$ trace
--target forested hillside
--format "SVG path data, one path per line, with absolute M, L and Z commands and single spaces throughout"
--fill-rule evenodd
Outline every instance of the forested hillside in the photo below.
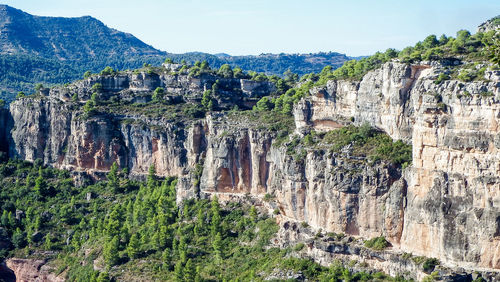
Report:
M 0 219 L 0 231 L 1 259 L 7 256 L 24 257 L 43 257 L 50 260 L 56 275 L 60 275 L 72 281 L 146 280 L 179 281 L 222 281 L 231 279 L 237 281 L 261 281 L 266 278 L 283 279 L 307 279 L 327 281 L 380 279 L 400 281 L 404 279 L 394 279 L 382 273 L 351 272 L 339 263 L 333 263 L 330 268 L 323 267 L 309 260 L 297 258 L 303 244 L 285 250 L 272 245 L 270 241 L 278 230 L 275 220 L 260 212 L 254 206 L 234 203 L 222 207 L 215 197 L 210 200 L 193 200 L 184 202 L 179 207 L 175 202 L 175 178 L 161 179 L 155 176 L 155 170 L 152 166 L 146 182 L 139 182 L 128 179 L 127 172 L 114 165 L 104 181 L 93 185 L 75 186 L 68 172 L 42 166 L 40 162 L 31 163 L 20 161 L 4 161 L 0 162 L 0 200 L 2 212 Z

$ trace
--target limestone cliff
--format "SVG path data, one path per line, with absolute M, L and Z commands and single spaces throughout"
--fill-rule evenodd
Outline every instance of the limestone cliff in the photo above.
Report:
M 361 82 L 331 82 L 324 88 L 316 90 L 311 97 L 300 103 L 296 109 L 299 129 L 310 126 L 320 130 L 337 127 L 337 122 L 353 117 L 357 123 L 367 122 L 382 129 L 394 138 L 412 141 L 413 148 L 413 166 L 406 171 L 405 178 L 408 184 L 404 213 L 404 226 L 400 242 L 391 241 L 400 245 L 402 250 L 431 257 L 436 257 L 447 263 L 471 267 L 500 268 L 499 223 L 500 156 L 498 142 L 499 135 L 498 124 L 500 120 L 499 71 L 486 72 L 484 81 L 465 83 L 453 79 L 436 85 L 435 81 L 442 68 L 439 64 L 409 66 L 397 63 L 387 63 L 381 68 L 366 74 Z
M 435 80 L 444 67 L 438 63 L 410 65 L 390 62 L 365 75 L 361 81 L 329 81 L 325 87 L 312 89 L 311 95 L 295 105 L 294 114 L 297 137 L 312 130 L 323 131 L 335 129 L 352 122 L 356 124 L 369 123 L 396 138 L 413 144 L 413 164 L 405 170 L 386 162 L 371 163 L 367 159 L 353 156 L 349 150 L 340 153 L 320 148 L 302 148 L 302 152 L 292 152 L 278 142 L 277 133 L 250 121 L 222 113 L 213 113 L 195 120 L 126 112 L 101 112 L 89 118 L 82 118 L 81 106 L 90 98 L 93 84 L 100 83 L 103 89 L 98 93 L 101 99 L 144 103 L 151 100 L 151 92 L 157 87 L 163 87 L 167 93 L 165 98 L 175 104 L 176 98 L 188 103 L 200 100 L 204 91 L 217 83 L 220 90 L 214 98 L 220 107 L 228 109 L 235 104 L 245 108 L 252 106 L 258 98 L 272 93 L 275 87 L 268 82 L 219 78 L 210 76 L 195 78 L 172 73 L 178 66 L 167 65 L 164 74 L 132 73 L 94 77 L 32 97 L 19 99 L 10 105 L 12 123 L 9 150 L 10 156 L 31 160 L 39 159 L 52 166 L 91 174 L 98 178 L 115 162 L 135 176 L 145 175 L 152 163 L 160 176 L 179 176 L 177 191 L 178 200 L 191 197 L 207 197 L 216 192 L 222 200 L 251 198 L 271 212 L 276 212 L 283 221 L 304 222 L 314 229 L 347 234 L 367 238 L 383 235 L 393 246 L 384 256 L 400 255 L 404 252 L 438 258 L 445 266 L 494 271 L 500 269 L 500 139 L 498 129 L 500 118 L 500 73 L 496 71 L 485 72 L 485 80 L 466 83 L 450 80 L 437 84 Z M 378 267 L 397 273 L 397 259 L 387 259 L 388 263 Z M 370 260 L 372 253 L 352 253 L 358 258 Z

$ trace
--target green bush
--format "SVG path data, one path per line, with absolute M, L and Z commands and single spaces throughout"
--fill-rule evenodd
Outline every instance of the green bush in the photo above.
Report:
M 435 258 L 428 258 L 423 262 L 422 266 L 423 270 L 428 273 L 433 271 L 436 265 L 439 265 L 439 260 Z
M 388 247 L 389 245 L 390 244 L 386 241 L 385 237 L 381 236 L 383 237 L 376 237 L 369 240 L 365 241 L 364 246 L 375 250 L 382 250 Z
M 394 141 L 387 135 L 382 132 L 378 131 L 367 124 L 358 127 L 351 125 L 338 129 L 327 132 L 324 136 L 322 140 L 323 143 L 331 144 L 332 151 L 337 152 L 349 145 L 353 145 L 353 154 L 357 156 L 362 156 L 366 157 L 372 161 L 376 161 L 385 160 L 399 166 L 407 166 L 411 163 L 412 157 L 412 149 L 411 145 L 407 144 L 400 140 Z
M 294 246 L 294 251 L 295 251 L 297 252 L 302 250 L 305 246 L 305 244 L 303 243 L 299 243 Z
M 457 77 L 460 80 L 465 82 L 469 82 L 475 79 L 477 75 L 475 71 L 469 70 L 462 70 Z
M 437 79 L 433 82 L 436 84 L 441 84 L 443 81 L 451 79 L 450 78 L 450 76 L 448 74 L 442 73 L 440 74 L 439 74 Z
M 109 66 L 105 67 L 100 73 L 102 75 L 113 75 L 117 73 L 114 69 Z

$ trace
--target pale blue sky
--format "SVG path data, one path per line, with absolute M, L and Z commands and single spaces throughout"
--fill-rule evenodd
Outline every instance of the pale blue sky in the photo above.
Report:
M 399 49 L 413 44 L 431 34 L 439 34 L 455 35 L 456 31 L 463 28 L 475 32 L 478 25 L 485 20 L 500 14 L 500 0 L 415 0 L 411 1 L 395 0 L 353 0 L 349 1 L 325 0 L 134 0 L 42 0 L 0 0 L 0 2 L 36 15 L 73 17 L 77 16 L 90 15 L 104 22 L 107 26 L 131 33 L 152 46 L 168 52 L 181 53 L 191 51 L 201 51 L 211 53 L 227 53 L 234 55 L 269 53 L 304 53 L 324 51 L 335 51 L 354 56 L 367 55 L 391 47 Z

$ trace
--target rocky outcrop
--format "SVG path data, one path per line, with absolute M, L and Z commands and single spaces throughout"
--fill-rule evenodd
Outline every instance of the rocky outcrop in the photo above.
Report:
M 303 221 L 316 228 L 368 237 L 384 235 L 399 242 L 403 225 L 403 203 L 406 193 L 406 184 L 401 178 L 401 170 L 388 164 L 368 165 L 367 160 L 357 159 L 347 154 L 341 155 L 331 153 L 325 150 L 309 150 L 302 159 L 289 155 L 283 147 L 272 145 L 273 135 L 265 131 L 242 128 L 236 124 L 228 124 L 219 120 L 209 120 L 208 129 L 207 145 L 200 184 L 200 192 L 206 196 L 216 192 L 221 199 L 236 195 L 250 195 L 260 197 L 271 196 L 276 199 L 273 209 L 277 209 L 283 216 L 299 221 Z
M 247 108 L 253 106 L 257 100 L 277 90 L 274 84 L 268 81 L 256 81 L 248 79 L 226 78 L 207 72 L 195 76 L 182 72 L 172 71 L 172 64 L 166 64 L 159 70 L 126 71 L 110 75 L 96 75 L 74 83 L 68 86 L 52 88 L 48 94 L 51 97 L 56 97 L 62 101 L 70 101 L 75 98 L 82 102 L 90 99 L 92 93 L 97 93 L 101 100 L 113 99 L 127 102 L 140 103 L 151 101 L 152 92 L 159 87 L 165 89 L 165 99 L 176 101 L 181 100 L 187 102 L 200 101 L 205 91 L 215 87 L 216 91 L 212 95 L 218 107 L 230 109 L 235 105 L 241 108 Z M 100 84 L 101 88 L 95 89 L 95 84 Z
M 407 190 L 403 232 L 399 242 L 401 249 L 412 253 L 438 258 L 447 264 L 468 267 L 500 268 L 499 221 L 500 211 L 498 190 L 500 186 L 500 156 L 498 143 L 500 115 L 500 100 L 498 71 L 488 72 L 484 76 L 492 80 L 465 83 L 454 80 L 446 81 L 440 84 L 434 82 L 442 68 L 439 64 L 410 66 L 396 63 L 387 63 L 381 68 L 367 74 L 359 84 L 348 82 L 330 82 L 324 89 L 317 89 L 312 97 L 300 103 L 296 108 L 299 130 L 311 127 L 322 130 L 336 127 L 338 123 L 351 117 L 358 123 L 368 123 L 382 129 L 394 138 L 411 141 L 413 146 L 413 166 L 406 171 Z
M 183 132 L 171 124 L 166 124 L 156 127 L 144 126 L 148 123 L 153 126 L 152 121 L 146 121 L 134 123 L 126 123 L 122 118 L 102 115 L 85 120 L 68 105 L 49 99 L 42 99 L 34 101 L 30 99 L 23 99 L 11 104 L 11 111 L 15 126 L 12 132 L 13 146 L 10 147 L 10 155 L 32 161 L 39 159 L 52 166 L 73 171 L 82 171 L 95 175 L 108 171 L 114 161 L 120 166 L 129 168 L 130 173 L 139 175 L 147 173 L 149 166 L 154 164 L 158 173 L 165 176 L 181 175 L 186 163 L 186 153 L 183 147 Z
M 411 140 L 414 114 L 410 91 L 423 70 L 431 66 L 419 65 L 413 66 L 395 63 L 387 63 L 380 68 L 366 74 L 360 82 L 354 81 L 329 81 L 325 87 L 313 89 L 311 97 L 300 102 L 295 109 L 296 124 L 298 130 L 310 127 L 320 131 L 326 131 L 341 127 L 343 123 L 352 122 L 359 124 L 368 123 L 383 130 L 395 139 L 401 139 L 408 142 Z
M 414 102 L 415 116 L 413 135 L 413 165 L 408 174 L 408 204 L 402 241 L 402 248 L 417 253 L 437 257 L 443 260 L 461 265 L 500 269 L 500 153 L 498 143 L 500 132 L 498 126 L 500 121 L 499 80 L 490 82 L 473 82 L 465 85 L 458 81 L 448 81 L 438 86 L 428 80 L 420 80 L 413 89 L 411 98 Z
M 498 20 L 500 17 L 500 15 L 499 15 L 481 24 L 478 28 L 478 32 L 482 32 L 485 33 L 490 31 L 497 30 L 499 29 L 499 25 Z
M 45 163 L 59 168 L 90 173 L 94 175 L 107 171 L 113 162 L 117 162 L 121 167 L 126 167 L 134 176 L 146 173 L 150 165 L 154 164 L 158 173 L 164 176 L 176 176 L 185 174 L 188 161 L 186 148 L 184 142 L 189 131 L 184 129 L 189 127 L 191 123 L 173 122 L 161 118 L 151 119 L 139 114 L 119 115 L 100 114 L 88 119 L 82 118 L 81 108 L 83 103 L 90 99 L 92 93 L 97 93 L 101 101 L 115 100 L 130 103 L 143 103 L 151 100 L 152 92 L 158 87 L 163 87 L 166 91 L 164 99 L 174 103 L 178 102 L 187 103 L 201 100 L 204 91 L 211 88 L 216 84 L 217 90 L 212 94 L 218 108 L 238 106 L 243 108 L 253 106 L 257 99 L 274 91 L 274 85 L 266 81 L 260 82 L 242 79 L 227 79 L 209 74 L 203 74 L 199 77 L 170 73 L 167 68 L 162 72 L 157 73 L 139 72 L 131 72 L 102 76 L 93 76 L 68 86 L 51 88 L 50 91 L 41 92 L 36 97 L 19 99 L 10 105 L 12 124 L 0 127 L 11 132 L 10 139 L 9 155 L 13 157 L 33 161 L 40 158 Z M 198 154 L 200 150 L 195 143 L 192 148 Z M 97 84 L 102 86 L 98 89 L 92 88 Z
M 42 260 L 26 259 L 11 258 L 6 261 L 6 265 L 14 274 L 14 281 L 23 282 L 60 282 L 65 281 L 65 279 L 54 274 L 50 266 L 46 265 L 46 261 Z

